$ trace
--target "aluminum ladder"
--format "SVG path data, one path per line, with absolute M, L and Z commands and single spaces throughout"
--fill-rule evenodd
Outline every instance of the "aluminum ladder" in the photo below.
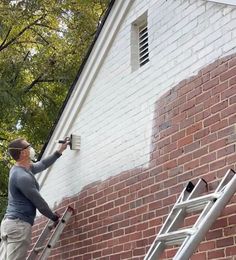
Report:
M 65 211 L 56 226 L 54 222 L 50 220 L 47 223 L 41 234 L 35 244 L 28 256 L 26 260 L 36 260 L 34 259 L 42 260 L 46 260 L 49 256 L 52 249 L 55 245 L 64 229 L 70 218 L 74 212 L 73 208 L 69 206 Z M 46 239 L 47 241 L 45 245 L 45 243 Z
M 226 174 L 219 184 L 214 193 L 200 196 L 203 193 L 207 191 L 207 184 L 203 179 L 199 179 L 195 187 L 190 181 L 182 192 L 163 225 L 157 236 L 148 251 L 144 259 L 145 260 L 158 260 L 168 245 L 169 246 L 180 246 L 176 254 L 173 258 L 173 260 L 188 260 L 192 255 L 199 244 L 204 238 L 207 232 L 215 221 L 219 216 L 224 208 L 235 193 L 236 191 L 236 175 L 234 171 L 230 169 Z M 180 228 L 181 224 L 183 224 L 186 216 L 190 213 L 202 211 L 195 223 L 191 228 Z

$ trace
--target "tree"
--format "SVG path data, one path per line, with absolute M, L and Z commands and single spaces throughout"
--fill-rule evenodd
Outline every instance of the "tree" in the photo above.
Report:
M 8 141 L 20 136 L 24 137 L 28 140 L 40 151 L 50 130 L 58 115 L 59 110 L 71 85 L 75 78 L 79 67 L 94 36 L 99 22 L 107 7 L 109 0 L 54 0 L 50 1 L 46 0 L 1 0 L 0 5 L 0 117 L 1 121 L 0 126 L 0 195 L 1 199 L 0 210 L 3 206 L 7 191 L 7 180 L 9 168 L 12 163 L 6 151 Z

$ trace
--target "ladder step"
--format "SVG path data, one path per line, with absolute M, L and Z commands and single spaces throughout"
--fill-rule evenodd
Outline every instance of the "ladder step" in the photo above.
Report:
M 178 209 L 185 208 L 187 212 L 192 212 L 203 209 L 208 202 L 216 200 L 221 196 L 221 193 L 214 193 L 210 194 L 196 198 L 177 203 L 175 206 L 175 209 Z
M 193 235 L 196 231 L 196 229 L 194 228 L 190 228 L 188 229 L 184 229 L 167 233 L 163 234 L 160 234 L 157 239 L 157 241 L 162 242 L 163 242 L 167 245 L 178 245 L 182 244 L 184 240 L 185 240 L 187 236 L 189 236 Z

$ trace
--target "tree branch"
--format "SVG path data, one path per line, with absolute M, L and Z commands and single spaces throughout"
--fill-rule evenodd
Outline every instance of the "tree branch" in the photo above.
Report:
M 30 28 L 33 32 L 37 34 L 47 45 L 50 45 L 50 43 L 38 32 L 33 28 Z
M 31 84 L 25 88 L 24 93 L 26 93 L 30 91 L 34 86 L 35 85 L 40 82 L 40 78 L 41 79 L 43 75 L 42 73 L 39 77 L 34 80 L 33 80 Z
M 1 51 L 6 48 L 14 42 L 22 35 L 24 34 L 24 32 L 31 28 L 34 24 L 38 23 L 41 19 L 45 18 L 46 14 L 43 15 L 31 23 L 25 27 L 14 37 L 6 43 L 2 44 L 0 47 L 0 51 Z
M 55 31 L 59 33 L 65 33 L 65 31 L 55 28 L 52 27 L 46 24 L 41 23 L 43 24 L 36 23 L 38 24 L 33 25 L 35 26 L 44 27 L 50 29 L 50 30 Z
M 8 31 L 6 35 L 4 40 L 3 41 L 0 46 L 0 50 L 2 47 L 5 43 L 12 29 L 12 26 Z
M 33 80 L 31 84 L 25 88 L 24 93 L 26 93 L 30 91 L 36 84 L 43 83 L 49 83 L 61 81 L 63 79 L 47 79 L 43 78 L 45 79 L 41 78 L 43 77 L 43 75 L 42 73 L 39 77 L 34 80 Z
M 13 81 L 13 84 L 15 84 L 18 77 L 20 73 L 21 69 L 18 69 L 16 72 L 16 74 Z M 24 57 L 22 62 L 21 63 L 21 64 L 25 62 L 28 57 L 30 53 L 30 51 L 28 51 Z

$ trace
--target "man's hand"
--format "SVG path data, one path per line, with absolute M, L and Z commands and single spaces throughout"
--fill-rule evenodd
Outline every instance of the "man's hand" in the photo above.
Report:
M 54 218 L 52 219 L 54 222 L 54 227 L 56 227 L 60 220 L 60 216 L 61 217 L 59 213 L 55 212 L 54 214 Z
M 60 146 L 57 151 L 61 154 L 63 153 L 63 152 L 67 147 L 70 143 L 70 139 L 71 138 L 67 137 L 63 140 L 66 142 L 60 144 Z

